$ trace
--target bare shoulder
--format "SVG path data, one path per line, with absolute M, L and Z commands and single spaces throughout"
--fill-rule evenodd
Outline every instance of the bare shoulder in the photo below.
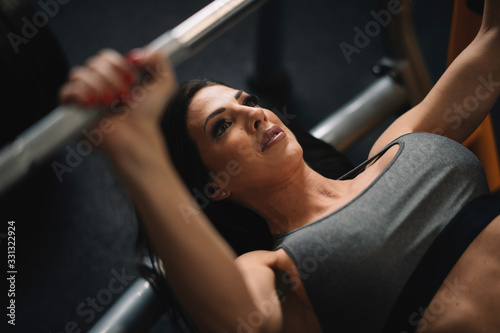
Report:
M 390 143 L 401 136 L 407 134 L 420 131 L 423 132 L 431 132 L 433 131 L 423 129 L 417 130 L 417 125 L 416 127 L 417 120 L 415 119 L 419 108 L 415 107 L 401 116 L 392 123 L 380 136 L 375 142 L 371 149 L 369 153 L 369 157 L 371 157 L 381 150 Z

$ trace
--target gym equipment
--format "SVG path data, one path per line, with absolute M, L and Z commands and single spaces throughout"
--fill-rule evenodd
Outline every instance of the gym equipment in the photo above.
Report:
M 311 131 L 312 135 L 332 145 L 341 151 L 346 149 L 364 134 L 376 126 L 389 116 L 400 110 L 404 105 L 416 105 L 427 93 L 431 89 L 432 84 L 414 32 L 412 16 L 414 3 L 409 0 L 403 0 L 400 7 L 405 9 L 400 13 L 392 16 L 390 22 L 383 31 L 383 37 L 389 58 L 383 59 L 374 67 L 374 71 L 380 78 L 327 118 L 314 127 Z M 388 8 L 390 1 L 381 0 L 379 7 L 383 9 Z
M 383 58 L 374 68 L 374 72 L 381 77 L 370 86 L 311 130 L 312 135 L 331 144 L 339 150 L 345 150 L 360 137 L 393 113 L 398 111 L 404 106 L 417 104 L 431 88 L 432 84 L 415 36 L 411 17 L 413 4 L 410 0 L 404 0 L 400 3 L 405 9 L 400 15 L 396 15 L 384 32 L 384 37 L 390 59 Z M 99 321 L 90 332 L 94 333 L 107 332 L 104 327 L 123 327 L 123 321 L 133 318 L 138 321 L 143 320 L 144 325 L 150 324 L 151 316 L 143 317 L 131 307 L 126 307 L 130 300 L 141 302 L 155 298 L 154 291 L 149 290 L 140 295 L 124 295 L 108 310 L 108 314 Z M 140 277 L 130 289 L 139 288 L 147 281 Z M 381 8 L 386 8 L 390 0 L 383 0 L 379 2 Z M 466 0 L 455 0 L 458 2 Z
M 145 332 L 150 329 L 163 314 L 165 310 L 164 304 L 158 296 L 156 292 L 148 281 L 142 277 L 135 280 L 120 297 L 119 299 L 88 332 L 91 333 Z
M 401 15 L 395 16 L 385 34 L 391 59 L 384 59 L 374 68 L 380 78 L 370 87 L 343 107 L 330 118 L 313 129 L 312 133 L 319 138 L 324 139 L 341 149 L 346 148 L 376 123 L 405 105 L 417 103 L 430 88 L 430 82 L 413 34 L 411 16 L 412 3 L 408 0 L 401 2 L 406 11 Z M 105 114 L 102 110 L 83 110 L 73 107 L 57 107 L 50 115 L 22 134 L 11 144 L 0 151 L 0 195 L 22 177 L 34 166 L 38 164 L 80 132 L 86 126 Z M 266 1 L 223 0 L 215 1 L 175 28 L 156 39 L 148 46 L 158 49 L 176 65 L 193 55 L 221 33 L 261 5 Z M 117 330 L 124 332 L 140 326 L 142 330 L 150 326 L 160 315 L 158 296 L 145 279 L 139 278 L 106 313 L 90 332 L 110 332 Z M 387 7 L 388 1 L 383 1 L 383 8 Z M 362 124 L 371 124 L 364 128 Z M 333 133 L 338 136 L 332 138 Z
M 4 193 L 10 186 L 27 174 L 33 168 L 40 164 L 65 144 L 79 134 L 81 130 L 93 123 L 106 113 L 102 110 L 97 109 L 87 110 L 73 106 L 59 106 L 41 120 L 18 136 L 15 140 L 0 151 L 0 195 Z M 172 30 L 168 31 L 151 42 L 148 46 L 154 50 L 160 50 L 176 66 L 194 54 L 227 29 L 260 6 L 268 0 L 216 0 L 211 3 Z
M 375 67 L 375 71 L 379 77 L 377 81 L 310 131 L 312 135 L 331 144 L 338 149 L 343 150 L 387 117 L 400 109 L 405 105 L 417 103 L 431 87 L 429 76 L 414 36 L 411 15 L 412 4 L 410 0 L 404 0 L 402 5 L 407 11 L 402 15 L 398 15 L 387 28 L 388 32 L 388 44 L 398 44 L 393 46 L 389 52 L 393 58 L 381 60 Z M 118 327 L 123 329 L 125 322 L 141 323 L 143 328 L 151 327 L 155 320 L 154 314 L 145 316 L 132 303 L 138 302 L 142 304 L 155 301 L 159 296 L 150 288 L 144 288 L 146 280 L 141 277 L 135 281 L 130 290 L 141 290 L 141 294 L 130 291 L 123 295 L 91 329 L 89 333 L 118 332 L 111 328 Z M 391 0 L 385 0 L 381 8 L 387 8 L 387 3 Z M 134 332 L 127 329 L 119 332 Z
M 0 0 L 0 7 L 0 70 L 1 74 L 0 87 L 3 94 L 2 98 L 5 110 L 9 110 L 7 117 L 8 121 L 0 123 L 0 147 L 12 140 L 23 130 L 33 124 L 57 106 L 57 93 L 61 84 L 67 80 L 68 67 L 65 58 L 51 33 L 46 26 L 33 26 L 35 30 L 28 30 L 22 18 L 33 17 L 36 11 L 23 0 Z

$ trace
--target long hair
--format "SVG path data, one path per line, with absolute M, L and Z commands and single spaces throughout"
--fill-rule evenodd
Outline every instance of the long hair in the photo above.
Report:
M 195 197 L 197 193 L 203 193 L 206 184 L 210 182 L 209 171 L 202 161 L 196 145 L 189 135 L 187 127 L 187 112 L 194 95 L 202 89 L 206 87 L 225 84 L 212 80 L 191 80 L 181 85 L 171 98 L 165 112 L 161 125 L 173 164 L 187 187 Z M 204 202 L 200 202 L 200 208 L 238 255 L 239 254 L 259 249 L 271 249 L 272 237 L 264 220 L 254 212 L 242 206 L 227 200 L 221 201 L 209 201 L 207 197 L 203 197 Z M 141 273 L 152 285 L 159 294 L 165 304 L 172 323 L 178 331 L 197 331 L 196 326 L 181 306 L 174 293 L 165 280 L 162 266 L 138 216 L 139 226 L 136 249 L 139 259 L 139 269 Z
M 225 84 L 212 80 L 191 80 L 181 85 L 170 101 L 161 124 L 164 133 L 171 158 L 182 179 L 195 198 L 199 199 L 199 204 L 205 214 L 238 255 L 239 254 L 259 249 L 270 249 L 272 244 L 272 238 L 266 223 L 259 215 L 244 207 L 229 200 L 217 201 L 211 201 L 204 195 L 204 187 L 211 182 L 209 171 L 201 159 L 200 154 L 195 143 L 189 135 L 187 127 L 187 112 L 194 95 L 202 89 L 206 87 Z
M 164 134 L 171 159 L 174 165 L 185 184 L 194 197 L 202 200 L 199 204 L 204 213 L 238 255 L 253 250 L 270 250 L 272 246 L 272 236 L 264 219 L 254 212 L 247 208 L 229 200 L 211 201 L 206 197 L 200 196 L 204 191 L 206 185 L 211 182 L 209 171 L 201 159 L 197 146 L 189 134 L 187 126 L 187 114 L 189 106 L 196 93 L 206 87 L 225 84 L 221 82 L 212 80 L 191 80 L 181 85 L 170 99 L 161 123 L 162 130 Z M 299 142 L 304 148 L 304 159 L 315 170 L 329 178 L 337 178 L 352 168 L 352 164 L 341 154 L 336 151 L 330 146 L 312 137 L 301 126 L 295 125 L 296 132 L 293 124 L 290 128 L 294 131 Z M 142 259 L 145 251 L 150 258 L 148 265 L 142 264 L 143 273 L 163 297 L 174 320 L 179 328 L 187 323 L 192 331 L 196 329 L 177 301 L 175 296 L 163 277 L 162 267 L 142 227 L 140 227 L 137 246 Z

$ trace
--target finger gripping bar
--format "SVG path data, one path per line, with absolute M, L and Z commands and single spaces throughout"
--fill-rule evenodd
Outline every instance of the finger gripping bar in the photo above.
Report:
M 89 110 L 74 106 L 59 106 L 38 122 L 23 132 L 12 142 L 4 147 L 0 152 L 0 195 L 29 172 L 33 168 L 42 162 L 75 137 L 85 128 L 106 114 L 105 110 Z M 172 64 L 176 66 L 199 51 L 226 30 L 267 1 L 268 0 L 215 0 L 186 20 L 171 30 L 164 33 L 146 46 L 152 50 L 160 50 L 164 56 L 169 58 Z

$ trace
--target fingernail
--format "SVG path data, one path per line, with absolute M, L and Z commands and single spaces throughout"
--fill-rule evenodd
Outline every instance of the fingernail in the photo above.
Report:
M 113 94 L 111 92 L 107 91 L 105 91 L 102 96 L 102 100 L 105 105 L 110 105 L 114 99 Z
M 129 72 L 125 72 L 124 78 L 127 83 L 130 84 L 134 82 L 135 82 L 135 75 Z
M 142 59 L 143 51 L 139 49 L 133 49 L 126 54 L 126 59 L 130 62 L 135 64 L 140 62 Z
M 125 91 L 121 91 L 119 95 L 119 99 L 124 102 L 128 100 L 130 97 L 130 93 L 128 91 L 124 90 Z
M 85 99 L 84 104 L 87 106 L 94 106 L 96 101 L 96 99 L 92 96 L 87 96 Z

